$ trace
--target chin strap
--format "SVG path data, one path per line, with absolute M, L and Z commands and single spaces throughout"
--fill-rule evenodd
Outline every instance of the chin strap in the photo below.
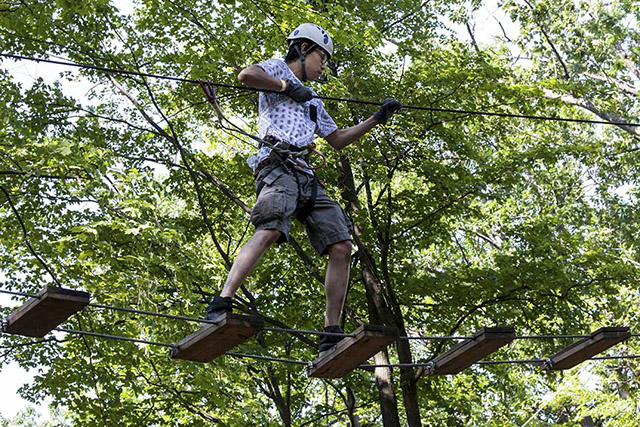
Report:
M 303 82 L 307 82 L 308 81 L 306 71 L 305 60 L 306 54 L 313 50 L 313 49 L 316 45 L 311 46 L 313 47 L 308 48 L 306 52 L 303 53 L 301 50 L 300 45 L 296 44 L 294 47 L 299 56 L 301 63 L 302 80 Z

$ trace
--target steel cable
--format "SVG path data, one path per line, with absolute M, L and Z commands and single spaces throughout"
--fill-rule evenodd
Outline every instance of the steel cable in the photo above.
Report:
M 615 123 L 609 121 L 601 120 L 582 119 L 522 114 L 444 108 L 408 105 L 403 105 L 403 109 L 458 114 L 513 118 L 590 124 L 614 125 L 619 126 L 640 127 L 640 123 L 627 122 Z M 160 75 L 158 74 L 118 69 L 87 64 L 31 57 L 4 53 L 0 53 L 0 57 L 10 58 L 16 60 L 24 60 L 54 64 L 86 69 L 109 73 L 153 78 L 172 81 L 192 83 L 193 84 L 199 84 L 198 79 L 191 79 Z M 325 101 L 344 102 L 366 105 L 379 106 L 383 103 L 376 101 L 363 100 L 352 98 L 347 98 L 320 96 L 315 95 L 314 97 Z M 277 91 L 251 88 L 244 86 L 228 84 L 217 82 L 210 82 L 211 86 L 246 91 L 256 91 L 270 93 L 281 93 Z

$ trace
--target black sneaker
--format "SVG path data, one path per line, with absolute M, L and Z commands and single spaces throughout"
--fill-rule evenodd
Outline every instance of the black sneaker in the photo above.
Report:
M 215 321 L 224 314 L 232 312 L 232 297 L 226 297 L 214 296 L 211 301 L 206 310 L 205 320 Z
M 322 357 L 335 347 L 336 344 L 346 337 L 340 336 L 322 336 L 319 342 L 319 357 Z M 323 332 L 335 333 L 344 334 L 344 331 L 337 325 L 331 325 L 324 328 Z

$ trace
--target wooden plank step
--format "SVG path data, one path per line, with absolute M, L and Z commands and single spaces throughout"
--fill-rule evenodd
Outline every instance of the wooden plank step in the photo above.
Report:
M 446 352 L 432 360 L 427 368 L 428 374 L 434 375 L 457 374 L 470 366 L 474 363 L 482 359 L 515 339 L 515 332 L 514 328 L 508 327 L 486 327 L 477 331 L 472 338 L 461 342 Z
M 208 362 L 245 341 L 259 332 L 264 328 L 264 318 L 252 316 L 252 317 L 230 313 L 226 313 L 219 318 L 217 324 L 207 324 L 197 331 L 179 342 L 171 351 L 171 358 L 202 362 Z
M 31 298 L 9 315 L 4 328 L 4 332 L 32 337 L 42 337 L 65 321 L 71 316 L 89 304 L 90 300 L 90 293 L 51 286 L 46 286 L 38 293 L 36 298 Z
M 574 343 L 548 358 L 546 362 L 542 365 L 542 369 L 549 370 L 562 370 L 571 368 L 584 361 L 589 359 L 594 356 L 623 341 L 630 337 L 629 327 L 603 327 L 590 334 L 590 337 L 582 339 Z
M 338 342 L 334 348 L 320 358 L 316 359 L 308 369 L 308 376 L 312 377 L 327 378 L 340 378 L 356 368 L 368 359 L 392 343 L 397 339 L 397 331 L 393 329 L 374 325 L 363 325 L 353 332 L 354 337 L 347 337 Z

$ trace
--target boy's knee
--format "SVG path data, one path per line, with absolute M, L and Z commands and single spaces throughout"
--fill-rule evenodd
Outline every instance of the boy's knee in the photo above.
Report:
M 331 245 L 326 249 L 330 257 L 335 258 L 349 259 L 351 255 L 352 248 L 352 244 L 350 240 L 345 240 Z
M 272 245 L 279 239 L 282 233 L 278 230 L 272 229 L 266 229 L 264 230 L 260 230 L 255 233 L 254 238 L 256 238 L 258 244 L 262 246 L 270 247 Z

